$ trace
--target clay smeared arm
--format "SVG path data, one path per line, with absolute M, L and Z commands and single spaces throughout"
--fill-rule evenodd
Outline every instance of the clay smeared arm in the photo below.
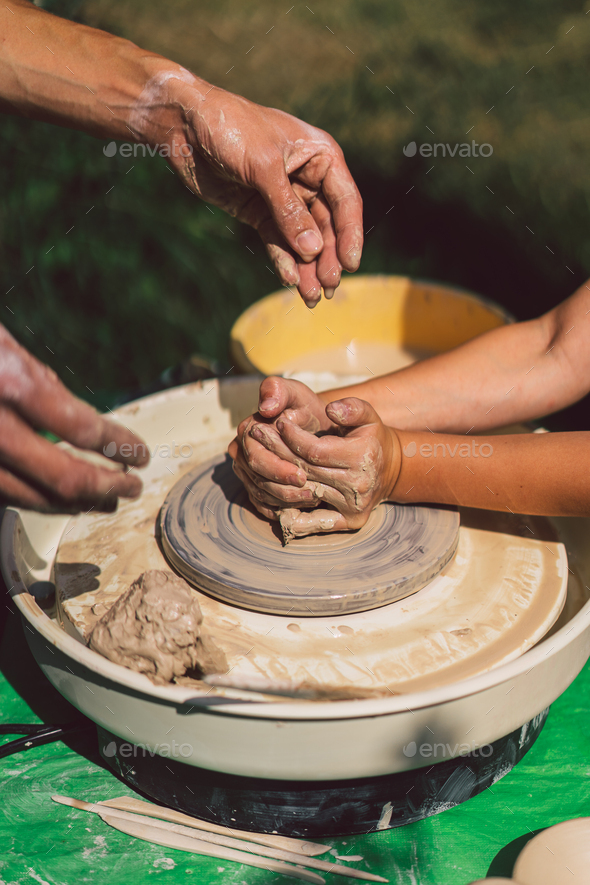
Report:
M 257 229 L 284 285 L 296 285 L 310 307 L 320 299 L 322 286 L 329 296 L 339 283 L 342 269 L 357 270 L 362 252 L 362 201 L 337 143 L 326 133 L 278 110 L 265 108 L 212 85 L 172 61 L 102 31 L 59 18 L 24 0 L 17 0 L 0 10 L 0 110 L 85 131 L 98 137 L 145 143 L 157 148 L 191 191 Z

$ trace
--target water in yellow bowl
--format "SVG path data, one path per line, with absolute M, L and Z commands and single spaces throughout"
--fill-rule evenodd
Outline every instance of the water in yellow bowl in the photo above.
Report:
M 392 343 L 359 341 L 353 339 L 346 345 L 339 345 L 299 354 L 296 358 L 285 363 L 278 369 L 277 374 L 290 375 L 301 372 L 328 373 L 339 375 L 377 376 L 398 370 L 430 355 L 428 351 L 406 348 Z

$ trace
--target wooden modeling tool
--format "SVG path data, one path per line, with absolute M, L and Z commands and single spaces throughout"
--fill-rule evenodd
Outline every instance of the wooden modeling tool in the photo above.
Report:
M 320 876 L 303 869 L 301 865 L 325 872 L 372 882 L 388 882 L 382 877 L 292 851 L 262 846 L 253 842 L 203 831 L 196 837 L 193 829 L 187 826 L 174 824 L 166 820 L 161 820 L 119 810 L 101 803 L 90 803 L 54 794 L 52 798 L 55 802 L 98 814 L 105 823 L 130 835 L 168 847 L 265 868 L 321 885 L 324 881 Z
M 141 814 L 216 834 L 230 836 L 274 848 L 279 848 L 309 856 L 321 855 L 329 850 L 329 846 L 298 839 L 271 834 L 256 833 L 239 830 L 232 827 L 219 825 L 195 818 L 187 814 L 128 796 L 121 796 L 95 804 L 102 806 L 108 806 L 123 811 Z

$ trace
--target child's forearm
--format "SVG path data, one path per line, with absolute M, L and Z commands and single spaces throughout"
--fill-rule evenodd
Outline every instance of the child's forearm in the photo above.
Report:
M 590 433 L 521 434 L 482 437 L 398 431 L 403 453 L 400 472 L 392 492 L 392 499 L 401 502 L 429 502 L 523 513 L 559 516 L 590 516 Z
M 415 364 L 403 370 L 343 389 L 325 391 L 320 395 L 326 403 L 349 395 L 369 401 L 387 424 L 396 428 L 450 432 L 479 432 L 541 417 L 565 407 L 585 395 L 590 389 L 590 349 L 587 344 L 590 333 L 590 288 L 584 285 L 572 296 L 552 311 L 538 319 L 495 329 L 449 352 Z

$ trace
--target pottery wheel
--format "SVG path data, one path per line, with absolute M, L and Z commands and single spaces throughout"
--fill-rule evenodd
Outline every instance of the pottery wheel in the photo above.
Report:
M 416 592 L 432 580 L 451 559 L 457 547 L 459 532 L 459 516 L 456 511 L 429 507 L 383 503 L 376 508 L 363 528 L 355 532 L 311 536 L 294 540 L 286 547 L 282 546 L 279 526 L 259 516 L 251 505 L 241 481 L 235 476 L 228 456 L 219 456 L 195 468 L 176 483 L 165 500 L 160 517 L 162 547 L 170 563 L 188 582 L 224 602 L 265 613 L 306 617 L 362 612 L 388 604 Z

